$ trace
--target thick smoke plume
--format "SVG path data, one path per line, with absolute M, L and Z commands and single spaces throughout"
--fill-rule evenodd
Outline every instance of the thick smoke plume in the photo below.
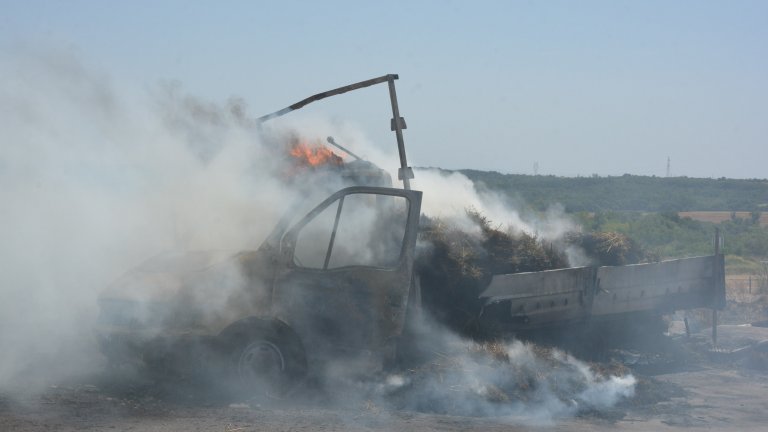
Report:
M 548 425 L 560 419 L 613 408 L 618 404 L 634 396 L 636 380 L 622 365 L 590 365 L 561 350 L 516 340 L 488 342 L 477 342 L 462 338 L 426 317 L 418 322 L 416 351 L 420 352 L 413 361 L 375 379 L 352 380 L 342 372 L 344 368 L 335 363 L 324 375 L 327 388 L 336 390 L 326 398 L 333 404 L 368 409 L 374 407 L 461 416 L 493 417 L 511 424 Z
M 104 365 L 93 336 L 99 293 L 126 271 L 160 252 L 206 250 L 233 251 L 256 249 L 292 201 L 305 196 L 307 185 L 288 178 L 295 168 L 278 145 L 297 133 L 316 140 L 333 135 L 356 153 L 395 174 L 397 155 L 370 144 L 354 126 L 301 117 L 276 121 L 260 129 L 254 125 L 243 101 L 236 99 L 216 104 L 186 95 L 177 84 L 165 84 L 137 89 L 89 66 L 72 54 L 57 50 L 37 49 L 26 52 L 0 52 L 0 129 L 4 131 L 0 151 L 0 201 L 2 205 L 0 261 L 0 390 L 24 386 L 44 385 L 61 378 L 96 370 Z M 517 371 L 542 372 L 542 363 L 525 344 L 515 343 L 502 347 L 502 364 L 488 363 L 484 356 L 463 348 L 450 354 L 456 367 L 440 375 L 479 398 L 461 409 L 462 413 L 515 416 L 525 411 L 543 410 L 538 419 L 567 414 L 584 405 L 607 406 L 632 393 L 632 377 L 599 377 L 574 358 L 555 352 L 549 358 L 552 381 L 540 381 L 534 396 L 525 403 L 500 404 L 487 402 L 506 386 L 520 385 Z M 498 195 L 480 189 L 461 174 L 444 175 L 434 170 L 418 170 L 414 187 L 425 192 L 424 213 L 430 217 L 455 221 L 469 231 L 480 229 L 466 214 L 471 207 L 513 232 L 526 232 L 553 241 L 575 227 L 557 208 L 543 215 L 518 211 Z M 404 373 L 390 376 L 373 394 L 386 395 L 395 407 L 448 411 L 447 403 L 460 403 L 454 399 L 439 399 L 446 389 L 433 373 L 414 377 Z M 444 330 L 434 330 L 423 337 L 453 340 L 452 345 L 466 344 Z M 572 400 L 556 397 L 552 382 L 569 382 L 566 393 Z M 231 269 L 228 290 L 236 293 L 241 282 L 237 269 Z M 340 185 L 329 180 L 324 189 L 331 192 Z M 210 301 L 209 308 L 223 307 L 227 302 Z M 421 400 L 430 400 L 431 407 L 418 406 Z
M 506 417 L 513 423 L 542 424 L 588 411 L 610 408 L 626 398 L 634 395 L 635 377 L 624 372 L 603 374 L 598 373 L 587 364 L 566 353 L 553 349 L 545 349 L 518 341 L 508 343 L 479 344 L 469 342 L 457 343 L 453 351 L 440 352 L 420 368 L 387 378 L 389 400 L 398 407 L 454 415 Z
M 538 213 L 529 210 L 523 205 L 514 202 L 497 192 L 472 182 L 469 178 L 458 172 L 449 173 L 436 169 L 419 169 L 413 186 L 417 189 L 430 192 L 424 196 L 423 210 L 426 215 L 435 218 L 439 218 L 460 226 L 467 230 L 479 232 L 479 227 L 468 217 L 466 210 L 470 209 L 497 223 L 499 229 L 507 230 L 513 233 L 524 233 L 536 236 L 546 241 L 560 241 L 566 233 L 579 230 L 577 224 L 566 215 L 562 206 L 551 206 L 546 212 Z
M 140 90 L 114 80 L 70 54 L 59 50 L 37 49 L 26 52 L 2 52 L 0 76 L 0 128 L 3 132 L 0 154 L 0 200 L 3 210 L 0 239 L 0 387 L 4 387 L 19 378 L 44 380 L 90 369 L 102 360 L 93 343 L 93 324 L 97 315 L 97 294 L 128 269 L 160 252 L 176 250 L 227 250 L 255 249 L 304 185 L 286 186 L 280 174 L 287 170 L 275 155 L 285 151 L 263 145 L 278 128 L 260 133 L 247 121 L 244 104 L 236 99 L 219 105 L 185 95 L 176 85 L 163 84 Z

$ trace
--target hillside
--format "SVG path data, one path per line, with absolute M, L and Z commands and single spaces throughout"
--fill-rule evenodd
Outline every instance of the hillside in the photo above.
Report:
M 768 211 L 768 179 L 719 179 L 676 177 L 671 178 L 628 175 L 610 177 L 563 177 L 538 175 L 504 174 L 492 171 L 459 170 L 475 182 L 502 193 L 513 199 L 521 198 L 529 205 L 541 210 L 554 203 L 563 204 L 567 212 L 626 211 L 676 212 L 687 211 Z

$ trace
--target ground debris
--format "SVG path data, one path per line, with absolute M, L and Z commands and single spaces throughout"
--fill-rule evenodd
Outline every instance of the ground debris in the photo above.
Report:
M 398 389 L 389 396 L 395 407 L 433 413 L 474 416 L 527 415 L 526 411 L 534 408 L 541 417 L 568 415 L 585 410 L 591 410 L 616 403 L 596 400 L 590 396 L 596 387 L 605 386 L 608 392 L 616 391 L 617 399 L 630 395 L 634 380 L 626 367 L 619 364 L 592 364 L 579 361 L 569 354 L 555 348 L 527 342 L 513 341 L 487 341 L 483 342 L 467 342 L 462 349 L 437 353 L 418 367 L 405 371 L 408 385 Z M 616 386 L 606 385 L 615 380 Z

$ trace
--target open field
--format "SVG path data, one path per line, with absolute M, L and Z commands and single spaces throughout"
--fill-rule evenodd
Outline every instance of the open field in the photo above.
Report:
M 734 217 L 739 219 L 750 220 L 752 216 L 752 212 L 742 211 L 733 212 L 729 211 L 685 211 L 683 212 L 678 212 L 679 217 L 686 217 L 704 222 L 719 223 L 730 220 Z M 761 226 L 764 227 L 768 226 L 768 212 L 761 212 L 759 221 Z

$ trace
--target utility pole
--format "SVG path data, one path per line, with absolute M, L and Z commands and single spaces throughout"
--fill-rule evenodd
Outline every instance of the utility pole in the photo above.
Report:
M 716 349 L 717 347 L 717 337 L 718 315 L 718 305 L 715 299 L 712 306 L 712 340 L 713 348 Z M 722 240 L 719 228 L 715 228 L 715 234 L 714 245 L 715 259 L 720 259 L 721 249 L 721 244 Z M 724 275 L 719 274 L 720 272 L 719 270 L 716 274 L 716 279 L 721 279 L 723 284 L 722 289 L 725 290 L 724 283 Z
M 667 178 L 670 177 L 670 169 L 671 161 L 669 156 L 668 155 L 667 161 L 666 172 L 666 176 Z

